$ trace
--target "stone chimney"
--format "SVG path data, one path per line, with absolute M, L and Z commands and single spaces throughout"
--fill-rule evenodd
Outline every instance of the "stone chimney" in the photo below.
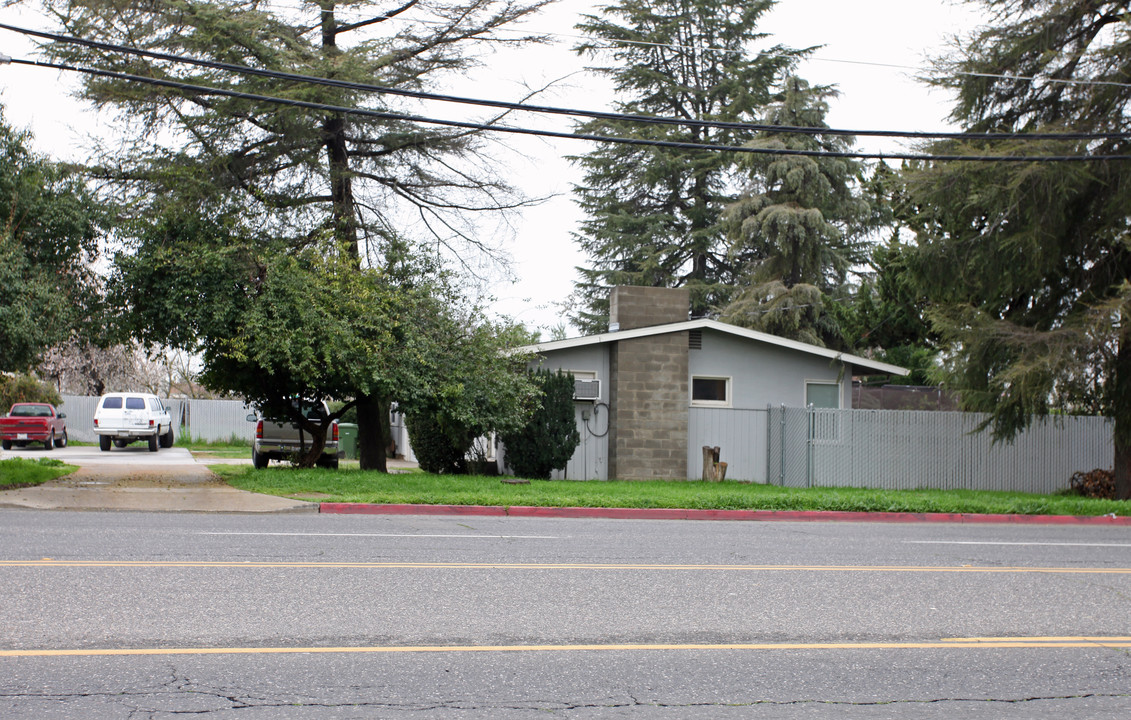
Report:
M 689 413 L 689 381 L 688 332 L 684 330 L 613 341 L 610 350 L 610 393 L 609 476 L 624 479 L 655 479 L 678 480 L 687 478 L 687 453 Z M 686 321 L 689 317 L 689 291 L 685 288 L 676 289 L 632 286 L 613 288 L 610 298 L 610 331 L 618 322 L 620 331 Z
M 689 292 L 687 288 L 674 288 L 631 286 L 617 286 L 612 289 L 610 296 L 610 330 L 616 329 L 624 330 L 685 321 L 689 319 L 690 305 Z

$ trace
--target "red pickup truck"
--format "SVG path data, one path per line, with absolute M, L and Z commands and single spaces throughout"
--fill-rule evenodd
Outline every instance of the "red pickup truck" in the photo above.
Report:
M 66 413 L 57 413 L 54 406 L 44 403 L 17 403 L 12 405 L 8 414 L 0 419 L 0 445 L 5 450 L 10 450 L 13 445 L 22 447 L 32 443 L 43 443 L 46 450 L 50 450 L 54 447 L 61 448 L 67 446 L 67 435 L 65 423 Z

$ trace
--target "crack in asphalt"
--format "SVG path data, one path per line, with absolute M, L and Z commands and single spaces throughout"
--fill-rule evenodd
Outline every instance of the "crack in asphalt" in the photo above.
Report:
M 411 712 L 455 710 L 528 711 L 565 712 L 590 709 L 646 708 L 673 709 L 818 705 L 856 707 L 965 703 L 1018 705 L 1032 703 L 1097 699 L 1131 699 L 1131 693 L 1091 693 L 1004 698 L 953 697 L 892 699 L 864 701 L 817 699 L 680 702 L 667 702 L 634 698 L 588 702 L 549 700 L 514 700 L 502 702 L 473 698 L 439 700 L 431 702 L 402 702 L 371 700 L 334 701 L 310 697 L 274 698 L 257 693 L 227 688 L 210 688 L 192 687 L 190 679 L 174 678 L 165 684 L 164 689 L 65 693 L 0 692 L 0 701 L 14 702 L 29 700 L 65 702 L 79 700 L 103 700 L 123 706 L 131 718 L 203 715 L 220 712 L 277 708 L 360 708 Z M 161 701 L 183 696 L 195 696 L 220 701 L 219 706 L 194 708 L 156 707 Z

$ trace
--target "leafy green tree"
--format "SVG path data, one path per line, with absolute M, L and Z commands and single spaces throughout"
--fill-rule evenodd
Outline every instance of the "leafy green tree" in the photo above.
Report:
M 729 153 L 617 144 L 603 146 L 574 159 L 585 171 L 583 183 L 575 189 L 577 201 L 587 216 L 574 238 L 589 257 L 589 267 L 579 269 L 573 321 L 585 332 L 599 332 L 608 325 L 608 289 L 616 284 L 690 288 L 693 315 L 701 316 L 726 299 L 737 270 L 730 257 L 719 214 L 736 198 L 735 156 Z M 777 45 L 755 54 L 754 46 L 767 38 L 755 28 L 774 0 L 737 3 L 726 0 L 623 0 L 601 9 L 601 15 L 587 15 L 578 27 L 590 38 L 577 49 L 580 53 L 609 60 L 595 71 L 611 79 L 620 98 L 613 107 L 619 113 L 707 121 L 753 122 L 760 107 L 770 99 L 771 88 L 803 53 Z M 578 132 L 651 140 L 740 146 L 754 137 L 748 130 L 599 119 L 579 125 Z
M 988 412 L 996 438 L 1009 439 L 1039 414 L 1099 410 L 1114 418 L 1114 468 L 1118 498 L 1131 498 L 1131 280 L 1131 163 L 1098 159 L 1085 162 L 927 162 L 907 170 L 908 197 L 916 209 L 917 252 L 913 268 L 916 281 L 933 304 L 931 319 L 946 345 L 946 371 L 950 386 L 960 390 L 966 408 Z M 979 6 L 994 21 L 963 42 L 958 53 L 941 61 L 938 83 L 957 92 L 953 118 L 971 132 L 1023 132 L 1116 133 L 1088 139 L 941 142 L 929 149 L 954 154 L 1131 155 L 1127 133 L 1131 107 L 1131 38 L 1126 31 L 1131 4 L 1127 0 L 1084 2 L 1061 0 L 980 0 Z
M 0 371 L 19 371 L 33 367 L 45 351 L 75 335 L 90 336 L 101 322 L 99 316 L 99 282 L 90 267 L 98 254 L 97 240 L 109 220 L 105 209 L 86 189 L 80 179 L 61 166 L 36 156 L 29 148 L 30 134 L 13 129 L 0 113 Z
M 524 359 L 504 355 L 501 350 L 514 345 L 508 330 L 472 321 L 480 310 L 461 301 L 459 291 L 434 271 L 397 267 L 397 274 L 354 267 L 347 253 L 328 256 L 315 249 L 274 253 L 271 239 L 256 237 L 218 210 L 210 213 L 167 214 L 157 225 L 144 225 L 135 247 L 117 258 L 112 302 L 133 309 L 129 316 L 134 331 L 145 343 L 190 349 L 200 353 L 205 384 L 216 390 L 239 393 L 270 416 L 292 419 L 315 438 L 302 464 L 311 465 L 319 458 L 329 424 L 355 407 L 360 425 L 367 408 L 357 401 L 359 396 L 387 398 L 407 413 L 445 413 L 478 435 L 521 423 L 525 400 L 532 391 L 523 375 Z M 305 418 L 291 401 L 296 397 L 311 400 L 342 400 L 326 418 Z M 385 469 L 384 442 L 371 467 Z M 379 426 L 387 407 L 369 421 Z
M 823 346 L 844 347 L 846 339 L 835 303 L 847 294 L 844 288 L 850 269 L 863 259 L 861 236 L 868 230 L 872 214 L 860 188 L 863 178 L 862 165 L 847 158 L 784 154 L 756 155 L 743 157 L 742 165 L 749 175 L 749 185 L 737 202 L 727 208 L 725 217 L 732 243 L 729 255 L 741 270 L 740 289 L 719 316 L 727 322 Z M 797 76 L 785 79 L 782 90 L 763 118 L 766 125 L 827 129 L 828 98 L 836 94 L 828 87 L 813 87 Z M 747 145 L 770 150 L 842 153 L 851 150 L 851 139 L 837 134 L 764 132 Z
M 436 246 L 447 249 L 447 257 L 473 268 L 469 255 L 497 257 L 496 248 L 483 240 L 474 217 L 515 208 L 525 201 L 494 174 L 482 135 L 462 129 L 445 129 L 387 117 L 360 117 L 332 109 L 309 109 L 205 92 L 149 86 L 133 80 L 88 76 L 82 94 L 98 106 L 120 112 L 123 137 L 101 151 L 91 172 L 132 202 L 137 217 L 160 217 L 170 204 L 193 208 L 235 205 L 243 227 L 263 228 L 263 252 L 300 254 L 307 249 L 342 259 L 341 272 L 394 267 L 402 254 Z M 412 91 L 435 86 L 479 63 L 476 48 L 526 43 L 533 37 L 503 33 L 505 27 L 530 15 L 547 1 L 415 0 L 377 11 L 361 0 L 322 0 L 295 8 L 265 4 L 257 0 L 152 2 L 137 0 L 47 0 L 67 32 L 86 38 L 204 61 L 245 65 L 261 71 L 298 73 L 348 83 L 376 84 Z M 210 66 L 132 55 L 109 48 L 57 42 L 47 48 L 54 58 L 87 67 L 330 106 L 352 106 L 385 113 L 412 111 L 412 101 L 341 86 L 317 85 L 276 76 L 239 74 Z M 378 384 L 354 388 L 358 412 L 360 460 L 363 467 L 384 466 L 383 412 L 389 397 L 369 394 Z M 220 250 L 203 263 L 229 261 Z M 287 331 L 296 336 L 309 329 L 295 326 Z M 411 238 L 405 228 L 411 225 L 420 231 Z
M 577 428 L 573 398 L 574 392 L 574 378 L 572 374 L 539 369 L 533 375 L 534 384 L 539 388 L 540 395 L 537 399 L 537 404 L 527 422 L 521 428 L 502 436 L 506 452 L 507 463 L 519 477 L 537 479 L 550 479 L 553 470 L 565 468 L 580 442 L 580 435 Z

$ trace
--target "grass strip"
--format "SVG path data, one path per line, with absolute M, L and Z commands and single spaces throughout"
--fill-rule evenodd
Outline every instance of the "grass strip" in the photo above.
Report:
M 797 510 L 818 510 L 864 512 L 956 513 L 1088 516 L 1131 513 L 1131 503 L 1087 498 L 1067 494 L 1047 495 L 1007 492 L 956 490 L 887 490 L 856 488 L 791 488 L 739 482 L 665 481 L 533 481 L 527 485 L 502 483 L 498 477 L 433 475 L 421 472 L 394 474 L 362 471 L 345 467 L 338 471 L 316 469 L 306 470 L 274 466 L 265 470 L 230 465 L 212 467 L 233 486 L 254 492 L 289 497 L 315 497 L 323 502 L 564 507 Z
M 61 461 L 49 458 L 41 458 L 34 460 L 19 458 L 0 460 L 0 490 L 14 489 L 38 485 L 61 476 L 67 475 L 77 470 L 77 467 L 66 465 Z

